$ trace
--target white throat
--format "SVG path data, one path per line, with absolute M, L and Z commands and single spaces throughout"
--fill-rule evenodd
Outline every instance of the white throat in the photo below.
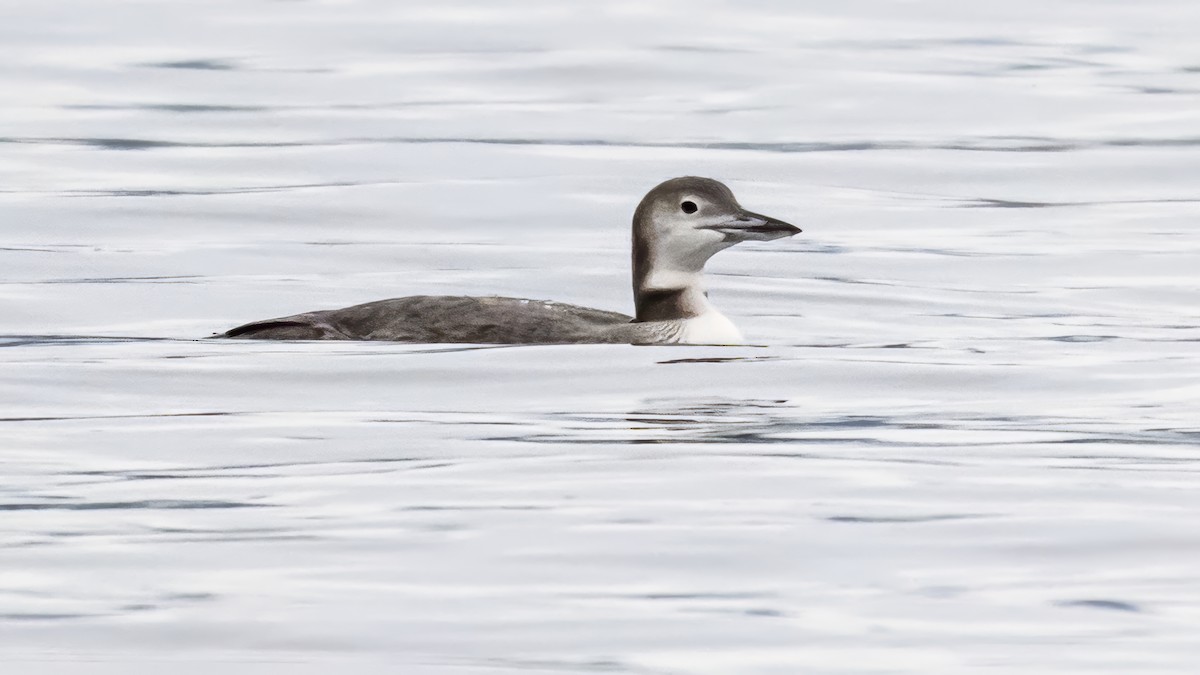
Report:
M 645 278 L 642 285 L 642 289 L 650 291 L 676 289 L 693 289 L 698 293 L 703 294 L 705 290 L 703 275 L 703 271 L 695 271 L 658 267 L 654 267 Z

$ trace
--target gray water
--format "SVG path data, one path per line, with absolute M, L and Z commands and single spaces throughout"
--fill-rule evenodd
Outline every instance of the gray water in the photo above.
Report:
M 0 657 L 4 673 L 389 673 L 451 675 L 610 673 L 657 675 L 857 673 L 1194 673 L 1200 647 L 1200 77 L 1200 4 L 1189 2 L 656 2 L 650 3 L 295 1 L 27 2 L 0 2 Z M 800 224 L 803 236 L 725 251 L 710 263 L 711 298 L 749 337 L 747 347 L 517 347 L 196 341 L 248 320 L 407 294 L 504 294 L 629 311 L 627 228 L 634 204 L 656 182 L 686 173 L 726 180 L 747 207 Z

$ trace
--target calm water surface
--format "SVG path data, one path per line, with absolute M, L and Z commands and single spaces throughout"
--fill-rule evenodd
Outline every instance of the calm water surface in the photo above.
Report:
M 416 675 L 623 673 L 646 675 L 1022 672 L 1192 673 L 1200 652 L 1200 82 L 1200 4 L 1185 2 L 771 2 L 568 3 L 231 1 L 17 3 L 0 5 L 0 454 L 0 659 L 10 673 L 402 673 Z M 710 263 L 712 297 L 752 340 L 749 347 L 516 347 L 196 341 L 247 320 L 412 293 L 500 293 L 630 310 L 627 237 L 632 207 L 652 184 L 685 173 L 727 180 L 746 206 L 802 225 L 800 238 L 730 250 Z

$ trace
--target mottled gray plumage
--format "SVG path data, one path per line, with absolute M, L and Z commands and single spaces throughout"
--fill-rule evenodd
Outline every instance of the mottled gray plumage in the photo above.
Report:
M 709 305 L 701 282 L 704 263 L 716 252 L 745 240 L 770 240 L 798 233 L 798 227 L 743 210 L 727 186 L 708 178 L 685 177 L 668 180 L 651 190 L 638 206 L 634 216 L 632 258 L 636 316 L 555 302 L 501 297 L 413 296 L 376 301 L 340 309 L 316 311 L 242 325 L 214 337 L 285 340 L 374 340 L 419 343 L 473 343 L 518 344 L 729 342 L 741 336 L 727 319 Z
M 637 336 L 632 317 L 622 314 L 561 303 L 505 297 L 435 296 L 410 296 L 371 302 L 341 309 L 310 312 L 282 318 L 251 323 L 228 331 L 223 337 L 296 340 L 384 340 L 419 343 L 489 343 L 544 344 L 591 342 L 608 343 L 629 343 Z

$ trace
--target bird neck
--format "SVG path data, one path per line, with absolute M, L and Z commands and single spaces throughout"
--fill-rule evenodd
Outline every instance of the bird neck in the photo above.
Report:
M 654 265 L 652 260 L 646 260 L 646 264 L 638 265 L 635 258 L 633 281 L 633 287 L 637 321 L 642 322 L 688 319 L 702 315 L 711 310 L 703 282 L 703 269 L 667 269 Z

